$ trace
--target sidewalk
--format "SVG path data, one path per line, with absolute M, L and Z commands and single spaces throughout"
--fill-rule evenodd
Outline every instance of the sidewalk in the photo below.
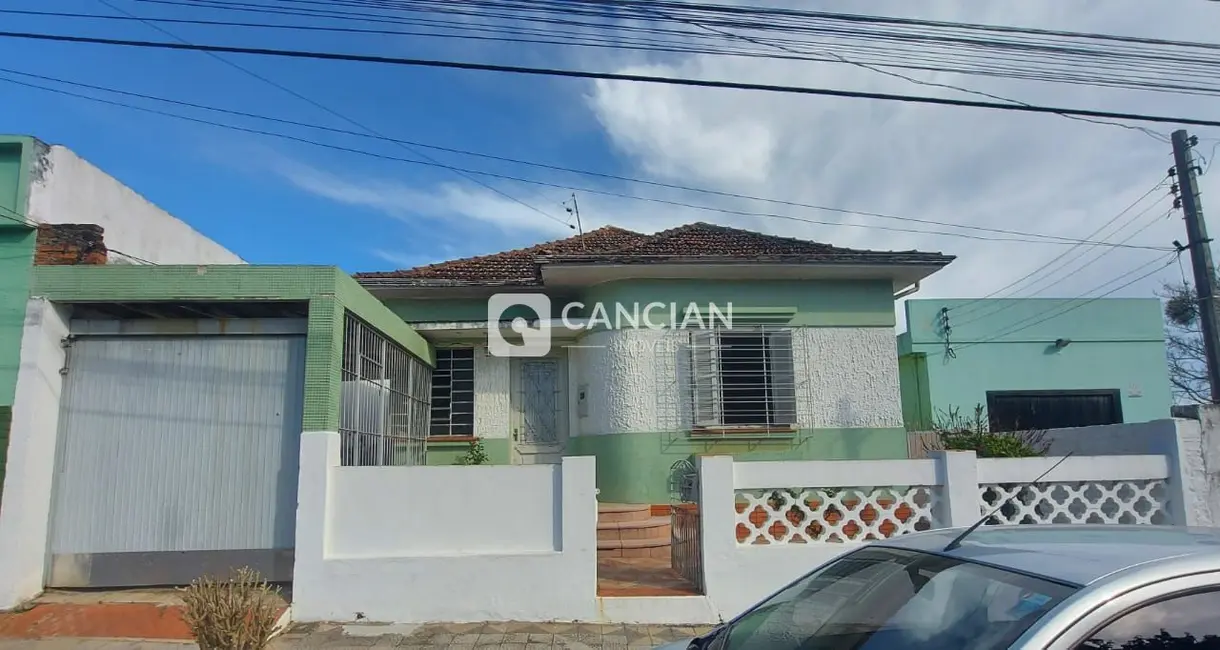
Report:
M 330 650 L 381 648 L 473 650 L 477 648 L 512 650 L 568 649 L 573 650 L 617 650 L 653 648 L 664 643 L 705 633 L 711 626 L 636 626 L 557 623 L 472 623 L 468 624 L 393 625 L 312 625 L 295 627 L 273 641 L 272 650 L 299 648 Z M 0 640 L 0 650 L 193 650 L 196 646 L 190 643 L 159 642 L 128 640 L 55 638 L 36 640 Z

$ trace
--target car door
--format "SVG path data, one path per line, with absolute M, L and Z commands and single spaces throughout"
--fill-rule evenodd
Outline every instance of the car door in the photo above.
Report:
M 1220 648 L 1220 572 L 1205 572 L 1165 580 L 1115 593 L 1107 602 L 1084 611 L 1069 624 L 1056 626 L 1054 620 L 1064 621 L 1063 615 L 1053 617 L 1016 646 L 1025 650 L 1185 650 L 1191 648 Z M 1071 607 L 1065 615 L 1072 616 Z

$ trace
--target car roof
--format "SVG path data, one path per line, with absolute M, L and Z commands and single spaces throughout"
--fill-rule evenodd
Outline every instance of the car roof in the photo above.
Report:
M 1215 569 L 1220 570 L 1220 529 L 1140 525 L 1006 525 L 981 527 L 972 533 L 954 551 L 942 551 L 965 528 L 941 529 L 887 539 L 876 543 L 882 546 L 936 553 L 1084 586 L 1117 572 L 1140 565 L 1155 571 L 1155 564 L 1186 556 L 1205 561 L 1214 560 Z

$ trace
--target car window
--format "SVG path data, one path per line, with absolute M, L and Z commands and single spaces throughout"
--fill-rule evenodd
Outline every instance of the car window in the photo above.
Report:
M 1041 579 L 933 554 L 872 547 L 848 554 L 803 578 L 736 620 L 713 646 L 719 650 L 942 650 L 999 650 L 1008 646 L 1045 613 L 1073 592 L 1074 588 Z
M 1191 648 L 1220 649 L 1220 591 L 1210 590 L 1175 597 L 1138 608 L 1116 619 L 1079 646 L 1078 650 L 1185 650 Z

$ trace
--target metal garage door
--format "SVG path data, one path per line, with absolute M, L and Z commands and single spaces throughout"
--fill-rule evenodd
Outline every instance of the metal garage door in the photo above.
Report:
M 48 587 L 105 587 L 184 584 L 207 572 L 227 575 L 232 568 L 249 566 L 276 581 L 291 580 L 305 355 L 305 336 L 114 336 L 77 338 L 70 344 L 61 409 L 50 550 L 52 555 Z

